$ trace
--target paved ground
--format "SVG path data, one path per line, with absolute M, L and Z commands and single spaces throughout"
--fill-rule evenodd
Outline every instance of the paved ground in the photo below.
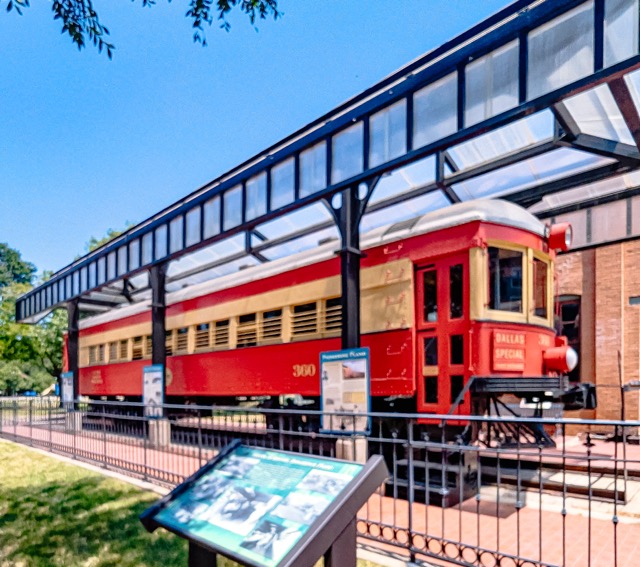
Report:
M 411 506 L 404 500 L 374 494 L 359 514 L 359 530 L 378 540 L 365 542 L 384 551 L 395 552 L 408 559 L 402 547 L 412 536 L 415 548 L 431 551 L 435 556 L 449 556 L 472 564 L 510 566 L 560 565 L 570 567 L 638 567 L 640 560 L 640 495 L 624 506 L 584 500 L 545 493 L 517 493 L 514 488 L 484 486 L 476 496 L 448 509 L 416 503 Z M 7 439 L 18 438 L 21 442 L 69 456 L 76 459 L 103 463 L 105 467 L 117 469 L 140 479 L 171 486 L 184 479 L 215 454 L 215 449 L 200 450 L 189 447 L 172 445 L 168 450 L 160 450 L 139 439 L 84 431 L 80 435 L 64 429 L 61 424 L 53 428 L 44 423 L 38 426 L 4 424 L 1 434 Z M 590 449 L 605 466 L 614 466 L 615 444 L 598 443 Z M 587 458 L 579 439 L 568 439 L 566 447 L 575 453 L 572 457 L 576 462 Z M 630 467 L 640 463 L 640 446 L 627 445 L 626 449 Z M 517 563 L 508 556 L 518 556 L 529 561 Z M 637 485 L 631 482 L 632 492 L 637 495 Z M 399 542 L 401 546 L 390 546 L 386 542 Z M 478 558 L 478 549 L 487 551 Z M 428 561 L 440 563 L 431 557 Z

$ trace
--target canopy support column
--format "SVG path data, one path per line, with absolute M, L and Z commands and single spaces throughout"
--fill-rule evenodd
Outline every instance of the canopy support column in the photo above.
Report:
M 68 371 L 73 373 L 73 393 L 76 400 L 79 398 L 79 342 L 79 299 L 73 299 L 67 303 L 68 323 L 67 347 Z M 60 391 L 60 396 L 62 400 L 62 391 Z
M 163 370 L 162 377 L 162 385 L 163 399 L 166 394 L 166 322 L 165 318 L 166 310 L 166 264 L 159 264 L 151 267 L 149 271 L 149 280 L 152 291 L 151 313 L 152 325 L 151 341 L 152 343 L 152 353 L 151 360 L 153 365 L 162 365 Z

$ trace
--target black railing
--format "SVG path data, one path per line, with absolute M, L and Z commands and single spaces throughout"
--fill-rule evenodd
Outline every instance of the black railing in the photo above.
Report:
M 308 411 L 166 405 L 163 419 L 148 416 L 141 404 L 90 401 L 60 408 L 57 398 L 0 398 L 0 436 L 170 487 L 182 481 L 235 438 L 246 444 L 361 461 L 373 454 L 384 455 L 391 476 L 357 516 L 360 543 L 418 564 L 431 560 L 466 566 L 598 566 L 630 567 L 636 564 L 634 548 L 640 535 L 640 447 L 636 443 L 640 422 L 625 421 L 533 419 L 529 418 L 433 416 L 426 422 L 423 415 L 369 413 L 369 431 L 365 434 L 355 429 L 362 426 L 362 415 Z

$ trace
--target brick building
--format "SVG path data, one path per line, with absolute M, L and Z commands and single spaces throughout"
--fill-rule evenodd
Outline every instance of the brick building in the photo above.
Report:
M 605 419 L 621 418 L 621 396 L 620 381 L 626 384 L 640 380 L 640 195 L 564 214 L 557 214 L 550 218 L 555 222 L 570 222 L 574 230 L 574 246 L 572 251 L 557 257 L 556 295 L 558 301 L 557 316 L 565 334 L 580 355 L 580 363 L 572 378 L 595 383 L 598 388 L 598 406 L 594 417 Z M 628 391 L 625 395 L 625 415 L 627 419 L 640 419 L 640 398 L 637 391 Z

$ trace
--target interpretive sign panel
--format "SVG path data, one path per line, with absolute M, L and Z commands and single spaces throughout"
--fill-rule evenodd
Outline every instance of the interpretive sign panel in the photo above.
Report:
M 61 401 L 65 407 L 74 401 L 74 393 L 73 376 L 73 372 L 65 372 L 60 375 L 61 381 Z
M 247 565 L 265 567 L 295 564 L 287 562 L 295 555 L 295 548 L 308 539 L 308 532 L 319 519 L 326 519 L 339 501 L 343 501 L 355 484 L 354 480 L 368 465 L 282 451 L 249 447 L 234 443 L 166 497 L 142 515 L 141 520 L 150 531 L 161 526 L 205 547 Z M 380 461 L 376 478 L 372 479 L 372 489 L 354 509 L 358 509 L 386 476 L 386 467 Z
M 152 417 L 162 417 L 163 412 L 162 407 L 164 402 L 163 379 L 163 371 L 164 369 L 162 365 L 151 365 L 143 368 L 143 400 L 145 416 Z
M 366 414 L 369 410 L 369 387 L 370 381 L 369 348 L 364 348 L 327 352 L 320 353 L 321 385 L 321 411 L 329 413 L 323 415 L 322 428 L 325 432 L 339 433 L 368 433 L 370 427 L 369 420 Z M 350 415 L 331 415 L 331 412 L 344 412 Z

